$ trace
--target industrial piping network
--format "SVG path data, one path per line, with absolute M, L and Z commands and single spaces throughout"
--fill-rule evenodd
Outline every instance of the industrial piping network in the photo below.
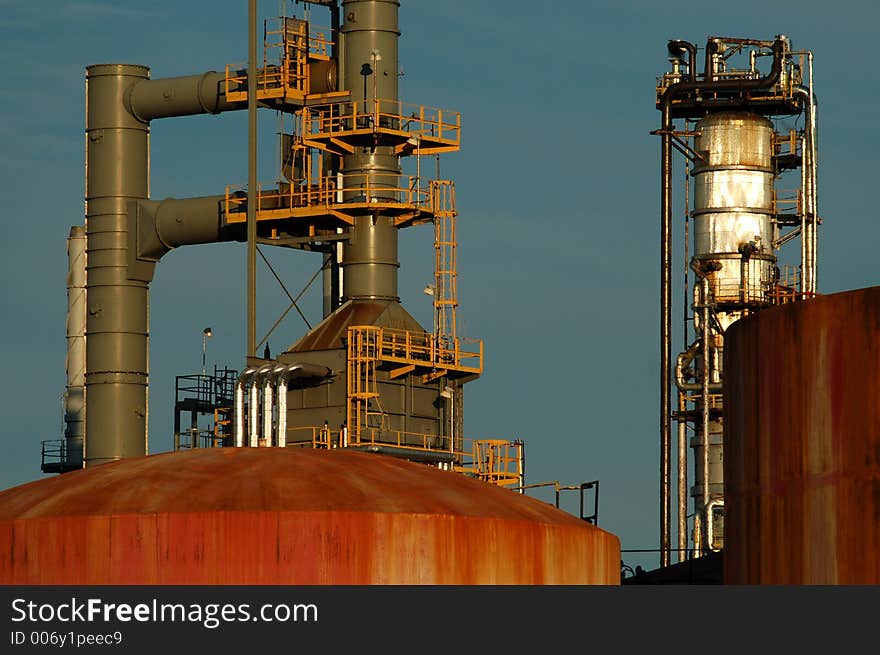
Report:
M 482 373 L 482 342 L 470 349 L 456 333 L 456 253 L 454 187 L 450 180 L 433 180 L 423 187 L 419 164 L 415 178 L 402 181 L 401 158 L 457 151 L 460 143 L 460 114 L 401 102 L 398 98 L 398 0 L 341 0 L 324 0 L 303 3 L 330 9 L 330 38 L 304 20 L 281 16 L 278 30 L 264 30 L 264 67 L 256 67 L 256 2 L 249 0 L 249 67 L 152 81 L 145 65 L 110 64 L 87 66 L 85 226 L 71 230 L 70 250 L 68 383 L 63 471 L 148 453 L 148 289 L 161 256 L 180 246 L 246 240 L 248 248 L 247 364 L 235 387 L 232 445 L 290 445 L 289 432 L 307 430 L 317 420 L 340 427 L 340 443 L 460 469 L 464 457 L 488 447 L 499 467 L 522 461 L 522 442 L 474 441 L 472 452 L 463 448 L 463 385 Z M 247 192 L 227 190 L 223 195 L 156 201 L 149 199 L 149 134 L 152 120 L 246 109 L 249 115 Z M 275 360 L 256 358 L 256 243 L 323 252 L 324 321 Z M 435 235 L 434 333 L 428 333 L 398 304 L 398 228 L 433 222 Z M 295 134 L 282 136 L 282 176 L 275 191 L 256 184 L 256 108 L 266 107 L 294 116 Z M 481 469 L 480 477 L 523 485 L 523 476 Z M 268 47 L 281 46 L 279 63 L 268 64 Z M 296 391 L 323 385 L 307 403 Z M 279 43 L 269 43 L 268 34 L 278 34 Z M 510 447 L 518 454 L 495 456 Z M 77 255 L 85 240 L 85 256 Z
M 147 453 L 148 315 L 148 288 L 157 262 L 167 252 L 180 246 L 254 239 L 243 224 L 228 224 L 223 217 L 224 195 L 184 199 L 148 200 L 149 126 L 156 119 L 256 108 L 253 97 L 246 102 L 227 99 L 227 74 L 211 71 L 197 75 L 150 80 L 147 66 L 110 64 L 89 66 L 86 75 L 86 158 L 85 227 L 73 227 L 70 239 L 68 385 L 66 404 L 66 468 L 77 468 Z M 347 247 L 348 296 L 396 297 L 396 229 L 386 223 L 375 230 L 360 223 L 353 228 L 362 238 Z M 346 58 L 352 62 L 345 80 L 350 88 L 363 60 L 379 47 L 396 72 L 396 1 L 345 1 L 349 16 L 359 15 L 360 23 L 342 31 L 348 34 Z M 350 158 L 346 171 L 379 169 L 399 174 L 395 157 L 372 155 Z M 397 75 L 388 75 L 379 80 L 385 98 L 396 98 Z M 335 0 L 311 2 L 329 7 L 335 33 L 339 33 L 339 9 Z M 257 90 L 255 67 L 248 67 L 248 96 Z M 253 133 L 249 146 L 256 147 Z M 85 257 L 80 253 L 85 239 Z M 246 227 L 256 225 L 252 217 Z M 250 212 L 257 203 L 248 203 Z
M 722 405 L 723 373 L 721 369 L 724 332 L 730 324 L 749 313 L 774 304 L 812 298 L 816 293 L 817 214 L 816 103 L 812 80 L 812 52 L 794 52 L 787 37 L 778 35 L 774 41 L 711 37 L 707 41 L 702 79 L 697 74 L 697 47 L 690 42 L 672 39 L 668 45 L 673 70 L 657 80 L 657 107 L 662 113 L 661 128 L 653 133 L 662 136 L 661 164 L 660 477 L 660 535 L 661 567 L 671 563 L 671 499 L 672 495 L 671 420 L 678 420 L 677 465 L 678 559 L 688 558 L 687 426 L 692 423 L 695 478 L 691 493 L 695 501 L 692 551 L 696 557 L 723 547 Z M 686 217 L 694 220 L 693 259 L 685 264 L 685 303 L 692 302 L 692 318 L 685 309 L 685 342 L 690 319 L 697 337 L 672 363 L 672 148 L 686 156 L 685 191 Z M 801 240 L 799 281 L 781 280 L 775 251 L 798 236 Z M 775 184 L 782 173 L 800 167 L 800 187 L 795 200 L 782 198 Z M 802 114 L 807 118 L 802 131 L 778 135 L 768 118 Z M 728 67 L 728 59 L 749 50 L 749 68 L 739 70 Z M 761 56 L 772 56 L 772 65 L 765 76 L 755 66 Z M 697 274 L 692 296 L 688 300 L 687 269 Z M 678 391 L 677 412 L 671 410 L 671 387 L 674 380 Z M 691 172 L 695 196 L 691 208 L 689 192 Z M 685 118 L 685 130 L 676 130 L 676 119 Z M 795 207 L 793 212 L 782 211 L 787 201 Z M 692 131 L 687 128 L 689 120 L 697 121 Z

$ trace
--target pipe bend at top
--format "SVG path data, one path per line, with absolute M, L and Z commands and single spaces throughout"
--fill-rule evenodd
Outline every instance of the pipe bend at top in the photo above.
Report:
M 785 40 L 781 38 L 776 38 L 773 44 L 773 62 L 770 72 L 761 78 L 744 80 L 712 80 L 712 56 L 714 52 L 715 41 L 711 39 L 707 43 L 705 80 L 690 80 L 669 85 L 661 97 L 661 108 L 663 119 L 663 129 L 668 130 L 672 129 L 671 103 L 675 96 L 681 93 L 691 91 L 709 92 L 718 91 L 745 91 L 769 88 L 776 84 L 780 78 L 785 48 Z
M 668 42 L 668 51 L 674 55 L 676 50 L 685 50 L 688 54 L 688 82 L 696 82 L 696 46 L 688 41 L 673 39 Z

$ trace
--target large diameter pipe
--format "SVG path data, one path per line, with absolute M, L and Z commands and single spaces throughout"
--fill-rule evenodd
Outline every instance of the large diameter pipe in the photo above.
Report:
M 67 384 L 65 396 L 65 436 L 66 454 L 65 465 L 69 468 L 83 467 L 83 442 L 85 431 L 85 403 L 84 399 L 86 358 L 85 346 L 86 312 L 86 226 L 72 226 L 68 239 L 68 266 L 67 289 L 68 302 L 67 323 L 67 351 L 66 364 Z
M 132 86 L 126 94 L 124 99 L 126 107 L 133 116 L 146 124 L 153 119 L 202 114 L 215 114 L 225 111 L 242 108 L 241 103 L 233 104 L 226 101 L 225 88 L 225 73 L 210 71 L 199 75 L 184 76 L 142 81 Z
M 172 249 L 182 246 L 233 241 L 242 241 L 246 238 L 244 226 L 238 224 L 225 226 L 222 215 L 224 196 L 208 196 L 183 199 L 175 199 L 171 198 L 160 201 L 140 200 L 132 209 L 137 212 L 137 255 L 142 258 L 157 260 Z
M 352 229 L 351 236 L 344 246 L 343 260 L 341 265 L 343 272 L 343 302 L 352 299 L 363 298 L 398 301 L 398 275 L 399 263 L 397 259 L 398 233 L 391 217 L 378 216 L 374 218 L 366 216 L 358 219 Z
M 131 88 L 149 77 L 149 69 L 144 66 L 109 64 L 89 66 L 86 73 L 86 189 L 87 274 L 86 365 L 85 381 L 86 409 L 85 465 L 90 466 L 123 458 L 143 455 L 147 452 L 148 316 L 148 284 L 144 281 L 128 279 L 128 202 L 148 198 L 148 165 L 149 127 L 125 109 L 124 99 Z

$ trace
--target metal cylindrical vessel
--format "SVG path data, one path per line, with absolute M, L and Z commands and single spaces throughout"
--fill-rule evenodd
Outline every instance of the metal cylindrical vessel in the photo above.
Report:
M 397 113 L 398 85 L 398 20 L 399 0 L 343 0 L 341 80 L 357 105 L 359 113 Z M 392 217 L 372 214 L 358 216 L 342 251 L 342 301 L 360 298 L 398 300 L 397 289 L 397 231 Z M 399 159 L 388 145 L 363 149 L 344 157 L 341 171 L 345 188 L 349 189 L 343 200 L 366 202 L 387 199 L 399 185 L 400 166 Z M 380 123 L 390 119 L 381 115 Z
M 81 467 L 83 462 L 83 442 L 85 431 L 85 414 L 84 391 L 86 359 L 85 345 L 86 313 L 86 232 L 84 226 L 72 226 L 68 239 L 68 267 L 67 290 L 68 298 L 67 327 L 67 353 L 66 362 L 67 384 L 65 396 L 65 429 L 66 453 L 65 466 L 72 468 Z
M 86 466 L 144 454 L 147 450 L 148 314 L 148 284 L 144 281 L 130 279 L 128 265 L 128 201 L 148 198 L 149 126 L 136 118 L 125 109 L 124 98 L 131 87 L 149 77 L 149 69 L 142 65 L 107 64 L 87 67 L 86 155 L 87 304 L 86 340 L 86 415 L 85 462 Z
M 766 310 L 736 323 L 728 332 L 725 359 L 725 417 L 726 537 L 724 562 L 726 583 L 756 584 L 880 584 L 880 404 L 880 287 L 872 287 Z
M 0 549 L 0 584 L 613 584 L 620 581 L 620 549 L 618 537 L 538 500 L 457 474 L 391 457 L 339 449 L 328 451 L 293 448 L 218 448 L 176 452 L 126 460 L 39 481 L 0 492 L 0 542 L 9 546 Z
M 774 201 L 772 150 L 773 125 L 768 119 L 748 112 L 723 112 L 708 115 L 698 122 L 694 149 L 703 157 L 696 162 L 693 172 L 694 184 L 694 257 L 719 263 L 721 268 L 712 274 L 711 281 L 715 301 L 720 303 L 761 302 L 767 300 L 767 289 L 775 275 L 775 257 L 772 252 L 773 232 L 772 216 Z

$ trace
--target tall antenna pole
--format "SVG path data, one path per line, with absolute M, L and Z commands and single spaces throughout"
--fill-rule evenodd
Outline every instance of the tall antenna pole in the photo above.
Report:
M 248 0 L 248 80 L 247 89 L 248 133 L 248 184 L 247 221 L 247 312 L 248 316 L 247 337 L 247 357 L 256 357 L 256 214 L 259 197 L 257 189 L 257 29 L 257 0 Z

